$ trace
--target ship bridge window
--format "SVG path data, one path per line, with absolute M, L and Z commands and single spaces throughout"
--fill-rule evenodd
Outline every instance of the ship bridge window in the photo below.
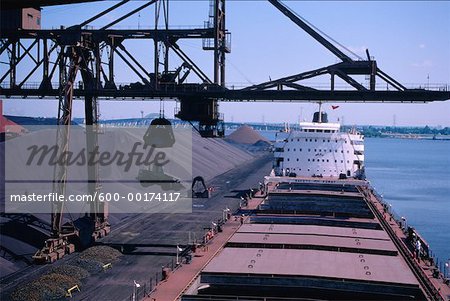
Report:
M 322 133 L 324 131 L 322 130 L 318 130 L 316 131 Z
M 361 151 L 354 151 L 354 154 L 357 155 L 363 155 L 363 152 Z
M 328 130 L 324 130 L 325 133 L 330 133 L 332 131 Z
M 309 129 L 308 132 L 314 132 L 314 130 L 313 129 Z

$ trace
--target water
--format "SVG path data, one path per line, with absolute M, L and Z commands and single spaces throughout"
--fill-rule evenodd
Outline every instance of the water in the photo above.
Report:
M 365 154 L 367 179 L 392 207 L 399 216 L 406 217 L 408 225 L 415 227 L 429 244 L 434 253 L 442 260 L 450 260 L 450 141 L 377 138 L 365 138 Z M 261 131 L 262 135 L 273 141 L 275 132 L 271 131 Z
M 442 260 L 450 259 L 450 141 L 373 138 L 365 138 L 365 153 L 367 178 L 376 189 L 400 216 L 406 217 L 408 225 L 415 227 L 430 245 L 434 253 Z

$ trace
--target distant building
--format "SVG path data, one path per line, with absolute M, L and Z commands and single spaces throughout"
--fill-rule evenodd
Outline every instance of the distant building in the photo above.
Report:
M 0 18 L 1 22 L 1 31 L 7 30 L 30 29 L 41 29 L 41 8 L 13 8 L 11 9 L 2 9 Z

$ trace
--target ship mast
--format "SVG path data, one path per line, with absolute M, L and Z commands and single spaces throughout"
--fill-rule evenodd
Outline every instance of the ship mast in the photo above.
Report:
M 319 113 L 318 122 L 321 123 L 322 123 L 322 112 L 321 110 L 322 106 L 322 102 L 320 101 L 318 102 L 319 106 Z

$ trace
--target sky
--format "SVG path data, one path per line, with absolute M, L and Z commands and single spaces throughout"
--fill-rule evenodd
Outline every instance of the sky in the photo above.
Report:
M 371 56 L 375 57 L 380 68 L 406 86 L 446 85 L 450 88 L 450 1 L 294 1 L 284 1 L 293 10 L 327 34 L 360 56 L 365 58 L 365 48 L 369 49 Z M 266 1 L 232 1 L 228 0 L 226 26 L 232 34 L 231 54 L 227 55 L 227 85 L 238 87 L 245 86 L 337 63 L 339 60 Z M 362 124 L 412 126 L 450 126 L 450 101 L 425 104 L 340 104 L 338 110 L 331 110 L 329 105 L 325 105 L 330 121 L 343 120 L 345 124 Z M 300 120 L 309 120 L 318 105 L 303 103 L 221 103 L 220 110 L 224 113 L 225 121 L 244 122 L 287 122 L 294 123 Z M 47 28 L 75 25 L 118 2 L 112 1 L 102 1 L 94 3 L 68 5 L 44 8 L 42 12 L 42 27 Z M 194 26 L 203 27 L 203 22 L 207 20 L 209 1 L 174 1 L 170 3 L 171 24 L 175 26 Z M 118 102 L 100 101 L 101 119 L 140 117 L 143 110 L 145 114 L 159 112 L 159 103 L 154 101 Z M 4 100 L 4 114 L 54 117 L 57 113 L 57 102 L 53 100 Z M 212 53 L 201 50 L 201 41 L 179 41 L 181 48 L 212 77 Z M 149 27 L 153 25 L 153 5 L 139 13 L 118 24 L 117 28 Z M 150 42 L 126 42 L 127 48 L 147 66 L 152 66 L 152 47 Z M 144 1 L 131 1 L 120 10 L 109 14 L 91 24 L 95 27 L 108 23 L 136 7 L 142 5 Z M 116 83 L 138 81 L 137 77 L 117 58 Z M 165 101 L 165 115 L 172 118 L 175 105 L 173 101 Z M 81 100 L 75 103 L 74 117 L 83 117 L 83 104 Z M 329 82 L 328 77 L 309 81 L 314 85 Z M 181 64 L 175 57 L 171 56 L 173 69 Z M 196 77 L 189 80 L 195 83 Z

